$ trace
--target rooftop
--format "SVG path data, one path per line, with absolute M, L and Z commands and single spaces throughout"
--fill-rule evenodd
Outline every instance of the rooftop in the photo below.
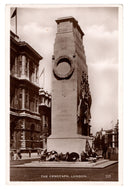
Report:
M 25 47 L 35 54 L 38 58 L 40 60 L 43 58 L 37 51 L 30 46 L 27 42 L 23 41 L 20 40 L 19 36 L 14 33 L 11 31 L 10 32 L 10 36 L 12 40 L 13 38 L 13 42 L 14 40 L 16 44 L 21 47 Z

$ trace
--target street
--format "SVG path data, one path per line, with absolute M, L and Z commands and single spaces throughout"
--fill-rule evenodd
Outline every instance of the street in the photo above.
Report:
M 102 169 L 98 169 L 94 168 L 95 169 L 87 168 L 40 168 L 35 168 L 31 167 L 27 168 L 23 167 L 11 167 L 10 170 L 10 181 L 102 181 L 118 181 L 118 164 L 114 164 L 112 165 Z

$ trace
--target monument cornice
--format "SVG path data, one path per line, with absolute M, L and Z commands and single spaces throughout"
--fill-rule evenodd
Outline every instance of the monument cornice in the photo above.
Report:
M 78 31 L 80 32 L 83 37 L 84 33 L 80 27 L 77 20 L 73 17 L 71 16 L 67 17 L 62 17 L 57 19 L 56 22 L 58 25 L 60 22 L 64 22 L 68 21 L 72 22 L 75 27 L 77 27 Z

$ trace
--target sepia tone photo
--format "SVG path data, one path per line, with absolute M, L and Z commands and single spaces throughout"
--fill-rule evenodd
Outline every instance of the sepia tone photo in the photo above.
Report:
M 8 150 L 9 156 L 9 182 L 15 182 L 73 181 L 92 182 L 119 182 L 120 151 L 119 147 L 121 139 L 119 137 L 120 126 L 119 101 L 119 61 L 120 51 L 119 47 L 120 41 L 120 16 L 121 6 L 87 6 L 83 5 L 61 6 L 29 6 L 7 5 L 9 16 L 9 25 L 8 33 L 10 42 L 9 47 L 10 56 L 9 67 L 10 84 L 9 85 L 9 97 L 10 101 L 9 106 L 10 111 L 8 132 L 9 140 L 9 146 Z

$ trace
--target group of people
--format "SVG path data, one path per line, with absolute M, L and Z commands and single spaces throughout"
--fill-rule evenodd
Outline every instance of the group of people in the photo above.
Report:
M 21 160 L 22 158 L 21 151 L 19 150 L 11 150 L 10 153 L 10 159 L 13 160 Z M 32 152 L 31 150 L 28 150 L 28 154 L 29 158 L 31 158 Z M 41 151 L 39 148 L 37 151 L 37 155 L 40 156 L 41 155 Z
M 10 154 L 10 159 L 13 160 L 18 160 L 22 159 L 22 156 L 20 151 L 18 151 L 14 150 L 16 151 L 11 151 Z

